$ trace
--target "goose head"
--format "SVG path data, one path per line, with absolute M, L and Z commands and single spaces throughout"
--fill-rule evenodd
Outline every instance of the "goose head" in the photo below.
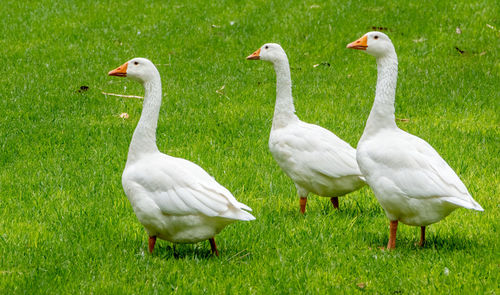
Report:
M 347 48 L 360 50 L 364 50 L 367 53 L 377 58 L 386 57 L 384 56 L 392 55 L 395 51 L 394 47 L 389 37 L 385 34 L 377 31 L 367 33 L 357 40 L 347 45 Z
M 127 77 L 138 82 L 143 83 L 155 79 L 159 75 L 157 70 L 153 63 L 149 60 L 144 58 L 134 58 L 125 63 L 119 67 L 109 72 L 108 75 L 113 76 L 123 77 Z
M 273 43 L 266 43 L 261 47 L 245 59 L 250 60 L 262 60 L 274 63 L 275 62 L 288 58 L 287 57 L 285 52 L 279 44 Z

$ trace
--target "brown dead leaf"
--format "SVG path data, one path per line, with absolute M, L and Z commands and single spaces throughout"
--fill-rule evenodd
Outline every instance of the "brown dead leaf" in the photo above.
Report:
M 356 284 L 358 288 L 363 289 L 366 287 L 366 283 L 362 282 L 361 282 L 357 284 Z
M 465 52 L 466 51 L 462 50 L 456 46 L 455 45 L 455 49 L 461 54 L 464 54 Z
M 87 91 L 89 88 L 89 86 L 83 85 L 82 85 L 77 92 L 81 93 Z
M 390 30 L 386 27 L 376 26 L 372 26 L 371 28 L 372 30 L 381 31 L 387 31 Z
M 408 122 L 411 120 L 407 118 L 396 118 L 396 121 L 404 122 Z

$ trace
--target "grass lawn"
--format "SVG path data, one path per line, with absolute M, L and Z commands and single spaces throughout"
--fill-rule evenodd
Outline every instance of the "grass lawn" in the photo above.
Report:
M 248 294 L 305 293 L 361 293 L 402 294 L 425 293 L 500 294 L 500 208 L 498 203 L 500 182 L 500 8 L 496 0 L 472 1 L 245 1 L 145 1 L 135 4 L 111 0 L 62 1 L 2 1 L 0 12 L 0 216 L 0 294 L 44 293 L 63 294 L 239 293 Z M 306 217 L 301 216 L 294 186 L 274 162 L 267 147 L 275 99 L 275 73 L 270 63 L 245 61 L 245 57 L 267 42 L 280 43 L 289 55 L 297 115 L 304 121 L 322 125 L 356 147 L 373 102 L 377 72 L 374 58 L 344 47 L 375 27 L 382 27 L 391 38 L 400 59 L 396 109 L 399 127 L 428 141 L 461 177 L 475 199 L 486 209 L 482 213 L 461 209 L 428 228 L 427 245 L 421 249 L 413 244 L 419 240 L 419 227 L 399 226 L 397 249 L 391 253 L 378 249 L 387 243 L 390 223 L 368 187 L 340 199 L 340 211 L 333 211 L 329 199 L 310 195 Z M 139 119 L 142 100 L 107 96 L 103 92 L 143 96 L 142 86 L 132 81 L 107 76 L 108 71 L 137 56 L 149 58 L 156 64 L 162 76 L 164 95 L 156 141 L 162 152 L 198 163 L 234 194 L 237 199 L 253 208 L 257 221 L 234 223 L 216 237 L 221 257 L 211 257 L 208 242 L 175 247 L 180 257 L 174 258 L 171 243 L 159 240 L 153 255 L 147 253 L 147 235 L 136 218 L 122 188 L 121 178 L 132 133 Z M 130 114 L 128 120 L 118 117 L 123 112 Z

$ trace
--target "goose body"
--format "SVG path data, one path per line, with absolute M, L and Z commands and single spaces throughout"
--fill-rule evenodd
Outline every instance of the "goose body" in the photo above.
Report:
M 310 192 L 320 196 L 332 198 L 342 196 L 364 185 L 356 160 L 356 150 L 328 130 L 316 125 L 298 121 L 281 128 L 271 130 L 269 141 L 269 150 L 282 170 L 292 179 L 296 186 L 299 196 L 305 196 Z
M 136 57 L 108 74 L 115 76 L 127 76 L 142 83 L 145 89 L 145 97 L 141 117 L 132 137 L 126 165 L 122 175 L 122 184 L 125 192 L 139 221 L 144 227 L 149 236 L 149 249 L 152 253 L 157 237 L 174 243 L 193 243 L 209 239 L 214 253 L 218 254 L 215 244 L 214 236 L 220 232 L 227 225 L 238 220 L 248 221 L 256 218 L 246 211 L 252 211 L 249 207 L 237 201 L 231 193 L 212 178 L 207 172 L 197 165 L 184 159 L 174 157 L 161 153 L 156 146 L 156 130 L 161 99 L 161 82 L 159 74 L 155 66 L 149 60 Z
M 378 32 L 369 32 L 356 41 L 349 44 L 348 48 L 364 50 L 377 58 L 378 75 L 375 100 L 357 149 L 357 161 L 362 172 L 380 204 L 391 222 L 391 234 L 388 245 L 389 250 L 395 248 L 397 224 L 400 220 L 404 224 L 422 227 L 420 245 L 425 242 L 425 226 L 439 221 L 447 216 L 454 210 L 461 207 L 474 210 L 483 211 L 482 207 L 474 200 L 458 176 L 436 151 L 432 146 L 422 139 L 406 132 L 398 128 L 395 122 L 394 105 L 397 76 L 397 56 L 391 41 L 385 34 Z
M 155 236 L 174 243 L 193 243 L 209 239 L 213 237 L 229 224 L 237 220 L 251 220 L 255 218 L 249 213 L 241 209 L 252 210 L 236 200 L 229 191 L 214 180 L 207 172 L 197 165 L 187 160 L 159 153 L 142 157 L 140 161 L 127 164 L 122 176 L 122 183 L 124 190 L 130 201 L 137 217 L 150 236 Z
M 330 198 L 335 208 L 338 208 L 338 197 L 361 188 L 365 183 L 356 161 L 356 150 L 347 143 L 325 128 L 301 121 L 295 114 L 291 89 L 291 83 L 290 70 L 286 54 L 279 44 L 267 43 L 246 59 L 261 59 L 273 63 L 277 77 L 277 87 L 276 102 L 272 126 L 269 139 L 269 150 L 282 170 L 291 178 L 295 185 L 300 198 L 301 212 L 304 213 L 308 194 L 311 192 L 317 195 Z

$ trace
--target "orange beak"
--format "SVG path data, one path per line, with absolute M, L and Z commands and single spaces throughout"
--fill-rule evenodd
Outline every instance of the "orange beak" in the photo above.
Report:
M 257 50 L 245 59 L 250 60 L 259 60 L 260 58 L 260 53 L 261 49 L 260 48 Z
M 113 70 L 108 73 L 109 76 L 113 76 L 126 77 L 127 69 L 128 65 L 128 61 L 127 63 L 125 63 L 119 67 Z
M 361 50 L 366 50 L 367 46 L 368 47 L 367 43 L 367 39 L 366 35 L 353 42 L 348 44 L 347 47 L 347 48 Z

